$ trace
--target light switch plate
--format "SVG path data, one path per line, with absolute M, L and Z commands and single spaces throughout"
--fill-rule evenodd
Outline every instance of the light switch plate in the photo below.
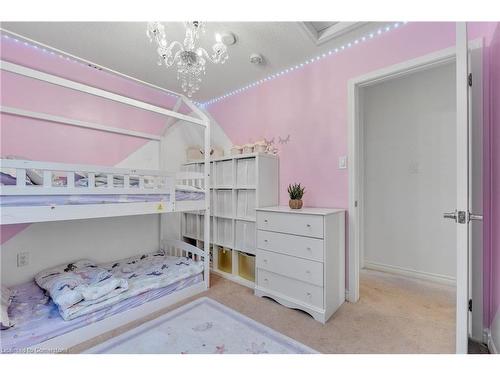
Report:
M 340 158 L 339 156 L 338 168 L 341 169 L 346 169 L 347 167 L 347 156 L 341 156 Z

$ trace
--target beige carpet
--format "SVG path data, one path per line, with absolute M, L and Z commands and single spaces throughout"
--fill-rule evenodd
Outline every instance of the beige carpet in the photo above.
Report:
M 98 338 L 73 348 L 71 352 L 76 353 L 160 315 L 202 295 L 205 295 L 323 353 L 453 353 L 455 348 L 455 295 L 454 288 L 424 281 L 416 280 L 375 271 L 362 270 L 361 275 L 360 301 L 356 304 L 346 303 L 335 313 L 325 325 L 315 321 L 303 312 L 286 308 L 269 299 L 255 297 L 252 290 L 239 285 L 217 276 L 212 275 L 212 286 L 209 291 L 184 301 L 149 317 L 103 335 Z

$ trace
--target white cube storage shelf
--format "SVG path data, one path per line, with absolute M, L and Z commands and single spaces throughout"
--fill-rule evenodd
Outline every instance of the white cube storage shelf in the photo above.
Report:
M 240 253 L 244 253 L 248 256 L 255 256 L 257 247 L 256 222 L 256 208 L 271 206 L 278 204 L 278 158 L 274 155 L 254 153 L 255 154 L 235 155 L 211 160 L 211 174 L 210 178 L 211 196 L 211 213 L 213 217 L 212 225 L 211 242 L 215 248 L 226 248 L 232 250 L 232 272 L 228 273 L 218 269 L 218 251 L 213 251 L 213 271 L 236 282 L 253 287 L 253 283 L 239 276 L 238 263 L 238 257 Z M 202 232 L 203 216 L 198 213 L 184 213 L 182 224 L 182 235 L 187 239 L 199 241 L 203 240 Z M 183 170 L 203 172 L 203 165 L 201 161 L 184 164 Z

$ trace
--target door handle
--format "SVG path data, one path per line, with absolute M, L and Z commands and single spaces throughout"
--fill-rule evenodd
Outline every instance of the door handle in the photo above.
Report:
M 451 219 L 455 221 L 457 221 L 457 212 L 456 211 L 452 212 L 444 213 L 443 216 L 445 219 Z
M 465 211 L 453 211 L 455 212 L 451 212 L 445 213 L 444 212 L 443 217 L 447 219 L 451 219 L 455 221 L 455 222 L 459 221 L 461 223 L 466 223 L 466 217 L 468 216 L 468 222 L 473 221 L 471 220 L 478 221 L 482 221 L 483 219 L 483 215 L 469 213 L 467 216 Z
M 483 221 L 483 215 L 474 214 L 470 213 L 472 214 L 469 214 L 469 221 L 475 220 L 476 221 Z

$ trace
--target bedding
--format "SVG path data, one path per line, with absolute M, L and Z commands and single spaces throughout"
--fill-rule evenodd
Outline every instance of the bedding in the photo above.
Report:
M 0 331 L 0 353 L 14 353 L 25 352 L 25 348 L 35 345 L 85 326 L 139 306 L 143 304 L 168 295 L 203 281 L 203 275 L 200 273 L 180 280 L 163 288 L 148 291 L 93 312 L 68 321 L 64 320 L 59 313 L 58 308 L 37 284 L 33 281 L 16 286 L 12 288 L 13 297 L 9 312 L 12 320 L 16 323 L 14 327 L 7 330 Z
M 78 205 L 83 204 L 127 203 L 142 202 L 167 202 L 170 198 L 170 194 L 83 194 L 81 195 L 6 195 L 0 196 L 0 206 L 5 207 L 34 206 Z M 204 200 L 205 195 L 204 191 L 199 189 L 193 190 L 185 188 L 176 188 L 176 201 Z
M 95 177 L 95 186 L 100 187 L 107 186 L 107 175 L 103 174 L 96 174 Z M 124 176 L 113 176 L 113 187 L 124 187 Z M 84 187 L 88 187 L 88 177 L 83 177 L 83 176 L 74 182 L 76 186 Z M 135 187 L 139 186 L 139 179 L 136 177 L 130 177 L 129 182 L 130 186 Z M 153 186 L 153 179 L 145 179 L 144 182 L 145 187 Z
M 63 317 L 67 309 L 76 304 L 81 306 L 95 304 L 112 297 L 127 290 L 128 286 L 127 280 L 113 277 L 111 273 L 88 260 L 80 260 L 75 262 L 52 268 L 41 272 L 35 276 L 35 281 L 42 289 L 46 290 L 49 295 L 60 310 Z
M 15 185 L 16 185 L 16 177 L 14 177 L 15 173 L 14 171 L 14 174 L 11 174 L 2 172 L 0 172 L 0 185 L 4 186 Z M 26 176 L 26 185 L 33 185 L 33 184 L 29 178 L 30 177 Z
M 180 280 L 203 272 L 203 262 L 194 261 L 189 258 L 182 258 L 165 255 L 162 251 L 154 253 L 146 253 L 133 257 L 105 264 L 96 265 L 88 261 L 81 261 L 44 271 L 36 276 L 37 284 L 46 289 L 56 304 L 63 319 L 70 320 L 114 304 L 126 299 L 151 290 L 161 288 Z M 111 290 L 100 297 L 96 295 L 86 299 L 81 291 L 87 289 L 88 285 L 94 286 L 102 280 L 121 280 L 120 289 Z M 71 270 L 65 273 L 66 268 Z

